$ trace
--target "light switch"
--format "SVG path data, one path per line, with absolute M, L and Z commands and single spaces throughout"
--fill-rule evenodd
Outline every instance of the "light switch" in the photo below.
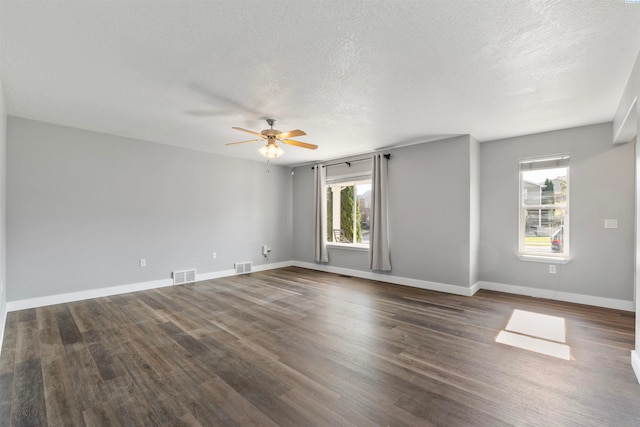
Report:
M 605 219 L 604 222 L 604 228 L 609 229 L 614 229 L 618 228 L 618 220 L 616 219 Z

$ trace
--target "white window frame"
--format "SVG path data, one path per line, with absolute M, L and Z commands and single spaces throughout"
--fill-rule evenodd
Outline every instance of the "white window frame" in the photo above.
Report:
M 567 264 L 571 259 L 570 252 L 570 157 L 567 153 L 549 156 L 521 159 L 518 164 L 519 182 L 519 193 L 518 208 L 519 212 L 518 231 L 518 248 L 517 255 L 521 260 L 539 262 L 561 264 Z M 526 225 L 526 211 L 532 209 L 564 209 L 563 232 L 563 252 L 558 254 L 552 253 L 543 253 L 527 252 L 525 249 Z M 524 205 L 525 189 L 523 175 L 526 170 L 523 170 L 523 164 L 530 163 L 544 163 L 548 163 L 547 167 L 542 166 L 533 168 L 528 170 L 536 169 L 540 170 L 551 169 L 566 167 L 566 198 L 565 203 L 530 205 Z M 559 163 L 554 167 L 553 162 Z
M 359 174 L 352 176 L 342 176 L 338 178 L 331 179 L 327 179 L 326 184 L 326 189 L 332 186 L 336 186 L 337 185 L 345 187 L 353 185 L 364 184 L 372 184 L 372 174 L 367 174 L 365 175 Z M 369 242 L 363 242 L 359 243 L 355 242 L 339 242 L 327 241 L 327 246 L 359 250 L 369 250 Z M 354 191 L 354 209 L 357 201 L 357 191 Z M 327 212 L 327 216 L 332 215 L 332 212 Z M 354 222 L 354 230 L 356 229 L 356 225 Z M 354 214 L 354 221 L 357 220 Z M 329 222 L 327 217 L 327 226 Z M 354 240 L 355 238 L 355 232 L 354 234 Z

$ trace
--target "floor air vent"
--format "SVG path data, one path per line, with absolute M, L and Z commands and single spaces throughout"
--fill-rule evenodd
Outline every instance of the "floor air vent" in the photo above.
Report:
M 192 270 L 174 271 L 173 274 L 174 285 L 178 285 L 187 283 L 196 282 L 196 269 L 190 269 Z
M 235 273 L 238 274 L 250 273 L 252 270 L 252 262 L 241 262 L 235 264 Z

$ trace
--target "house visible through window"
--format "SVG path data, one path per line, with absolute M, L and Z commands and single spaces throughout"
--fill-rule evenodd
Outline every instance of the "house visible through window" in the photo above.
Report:
M 569 254 L 569 156 L 564 155 L 547 158 L 520 160 L 520 186 L 519 255 L 524 255 L 566 258 Z
M 354 244 L 368 244 L 371 209 L 371 178 L 367 177 L 345 182 L 328 182 L 327 187 L 327 241 L 331 243 Z

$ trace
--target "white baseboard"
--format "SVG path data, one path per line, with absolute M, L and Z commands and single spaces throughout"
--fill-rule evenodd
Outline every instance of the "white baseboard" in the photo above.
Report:
M 61 294 L 46 296 L 7 302 L 7 311 L 9 312 L 57 304 L 115 295 L 169 286 L 173 284 L 172 279 L 164 279 L 159 280 L 122 285 Z
M 558 292 L 550 290 L 510 285 L 492 282 L 486 282 L 482 281 L 478 283 L 479 288 L 489 290 L 515 294 L 575 303 L 634 312 L 635 306 L 633 301 L 620 300 L 594 296 L 564 292 Z
M 159 280 L 93 289 L 84 291 L 74 292 L 7 302 L 6 312 L 8 312 L 57 304 L 66 303 L 101 297 L 165 287 L 173 285 L 173 279 L 162 279 Z M 214 272 L 204 273 L 196 275 L 196 281 L 201 281 L 236 275 L 234 269 Z M 291 266 L 291 261 L 253 266 L 253 272 L 261 271 Z
M 253 265 L 252 268 L 254 272 L 264 271 L 269 270 L 288 267 L 293 266 L 293 261 L 284 261 L 286 262 L 282 262 L 260 265 Z
M 479 288 L 477 283 L 470 287 L 466 287 L 408 278 L 377 273 L 370 271 L 364 271 L 344 268 L 327 265 L 297 261 L 293 261 L 291 265 L 303 268 L 345 275 L 384 282 L 424 289 L 466 296 L 472 296 Z
M 465 296 L 472 296 L 480 289 L 484 289 L 516 294 L 576 303 L 635 312 L 634 302 L 607 298 L 517 286 L 497 283 L 480 281 L 469 287 L 459 286 L 366 271 L 357 270 L 299 261 L 286 261 L 282 262 L 252 266 L 254 272 L 294 266 L 390 283 Z M 7 302 L 5 314 L 2 318 L 2 328 L 4 328 L 6 312 L 89 299 L 170 286 L 174 283 L 170 278 L 152 281 L 75 292 Z M 208 280 L 235 275 L 235 270 L 221 270 L 221 271 L 198 274 L 197 281 Z
M 210 280 L 219 278 L 232 276 L 235 275 L 235 270 L 231 269 L 229 270 L 225 270 L 214 272 L 207 273 L 197 274 L 197 281 Z M 263 271 L 292 266 L 292 261 L 287 261 L 283 262 L 273 263 L 268 264 L 256 265 L 252 265 L 252 272 L 256 272 Z
M 198 274 L 196 276 L 196 281 L 200 281 L 209 280 L 235 275 L 235 270 L 231 269 L 229 270 L 224 270 L 213 272 Z
M 631 352 L 631 363 L 637 379 L 640 383 L 640 356 L 637 351 L 633 350 Z

